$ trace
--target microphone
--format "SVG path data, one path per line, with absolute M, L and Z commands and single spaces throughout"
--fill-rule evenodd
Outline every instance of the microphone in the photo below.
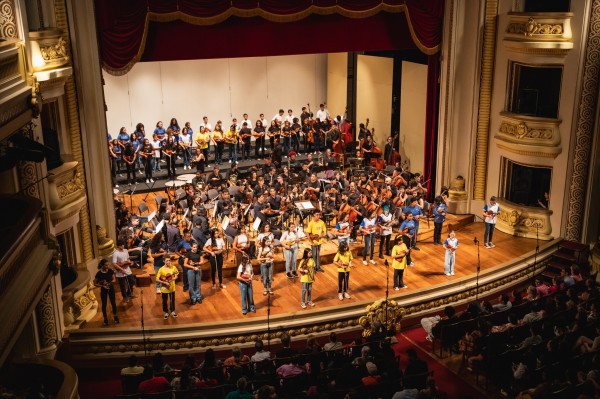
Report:
M 478 237 L 474 237 L 473 240 L 474 244 L 478 244 L 479 242 L 480 241 L 476 238 Z

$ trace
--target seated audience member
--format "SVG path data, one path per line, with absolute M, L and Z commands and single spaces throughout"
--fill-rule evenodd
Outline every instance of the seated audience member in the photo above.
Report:
M 291 338 L 287 333 L 283 333 L 281 336 L 280 341 L 281 339 L 282 348 L 277 351 L 276 354 L 276 358 L 279 359 L 283 359 L 290 358 L 298 353 L 295 349 L 291 348 Z
M 275 387 L 274 387 L 270 385 L 265 385 L 261 387 L 260 387 L 257 392 L 255 396 L 255 399 L 276 399 L 277 395 Z
M 561 289 L 562 289 L 562 278 L 558 276 L 553 276 L 552 278 L 552 282 L 548 289 L 548 295 L 553 294 Z
M 408 358 L 407 365 L 404 372 L 404 377 L 408 380 L 410 379 L 407 377 L 412 377 L 416 376 L 421 375 L 429 371 L 427 363 L 419 358 L 418 359 L 417 353 L 413 348 L 409 348 L 406 352 Z M 407 386 L 407 388 L 411 388 L 414 386 Z
M 575 282 L 576 282 L 574 278 L 570 273 L 569 269 L 565 266 L 561 271 L 560 277 L 561 277 L 563 281 L 564 287 L 569 287 L 575 284 Z
M 580 270 L 578 265 L 572 265 L 570 268 L 571 276 L 574 280 L 575 282 L 579 282 L 583 281 L 583 276 Z
M 326 343 L 323 347 L 323 351 L 325 352 L 334 351 L 342 349 L 343 345 L 342 342 L 337 340 L 337 337 L 335 332 L 331 332 L 329 338 L 329 342 Z
M 299 358 L 296 354 L 290 358 L 289 362 L 286 363 L 277 368 L 276 372 L 279 377 L 284 378 L 288 378 L 304 374 L 306 373 L 306 369 L 299 365 Z
M 428 317 L 421 319 L 421 324 L 423 328 L 427 333 L 426 339 L 431 342 L 435 336 L 440 333 L 441 326 L 451 324 L 457 321 L 455 309 L 451 306 L 447 306 L 444 310 L 444 316 L 443 318 L 438 315 L 432 317 Z
M 128 367 L 121 369 L 121 375 L 124 376 L 130 376 L 141 375 L 144 371 L 144 367 L 138 365 L 138 360 L 136 356 L 132 354 L 129 358 L 128 363 Z
M 379 374 L 378 369 L 375 363 L 371 362 L 367 362 L 365 366 L 366 366 L 367 372 L 367 376 L 366 376 L 361 379 L 362 385 L 367 386 L 373 385 L 377 385 L 380 381 L 381 383 L 382 378 Z
M 518 318 L 517 314 L 513 313 L 509 313 L 508 315 L 508 319 L 507 323 L 499 325 L 492 326 L 491 331 L 491 333 L 497 333 L 506 331 L 511 328 L 514 328 L 518 326 Z
M 519 350 L 527 348 L 531 346 L 540 344 L 543 340 L 540 334 L 541 332 L 541 326 L 536 323 L 531 323 L 529 326 L 530 336 L 524 339 L 518 346 Z
M 175 377 L 171 382 L 171 386 L 173 390 L 180 391 L 191 389 L 196 387 L 199 380 L 196 376 L 191 375 L 191 368 L 187 363 L 180 371 L 179 376 Z
M 523 303 L 523 298 L 521 293 L 517 290 L 513 290 L 510 295 L 510 300 L 513 306 L 517 306 Z
M 158 373 L 169 372 L 173 370 L 171 366 L 165 363 L 163 358 L 162 353 L 158 352 L 153 357 L 153 362 L 152 366 L 155 373 Z
M 512 308 L 512 302 L 510 301 L 510 297 L 506 294 L 502 294 L 499 298 L 499 303 L 495 304 L 492 306 L 495 311 L 505 311 Z
M 209 347 L 206 351 L 204 355 L 204 359 L 199 366 L 201 374 L 203 378 L 208 378 L 216 380 L 221 383 L 223 379 L 223 373 L 222 369 L 223 363 L 221 360 L 217 360 L 213 349 Z
M 248 381 L 245 377 L 241 377 L 237 380 L 236 387 L 237 389 L 228 393 L 225 399 L 252 399 L 253 395 L 250 391 L 251 387 L 249 386 Z
M 145 370 L 145 376 L 148 378 L 142 381 L 141 381 L 138 387 L 138 393 L 145 394 L 159 393 L 171 390 L 171 387 L 167 379 L 163 376 L 158 376 L 158 377 L 154 375 L 154 370 L 152 366 L 148 366 Z
M 535 286 L 531 285 L 527 288 L 525 297 L 523 299 L 526 301 L 532 302 L 537 300 L 540 296 Z
M 242 355 L 240 348 L 236 346 L 232 348 L 232 356 L 229 357 L 224 360 L 223 365 L 226 366 L 243 366 L 241 365 L 246 364 L 250 363 L 250 358 L 246 355 Z
M 550 288 L 547 283 L 539 279 L 535 279 L 535 285 L 538 296 L 544 296 L 548 295 L 549 288 Z
M 520 325 L 533 322 L 539 320 L 543 317 L 543 315 L 539 308 L 539 304 L 537 302 L 533 302 L 530 306 L 530 312 L 525 315 L 519 322 Z
M 257 363 L 270 359 L 271 355 L 269 351 L 264 350 L 264 344 L 262 340 L 257 340 L 255 343 L 255 348 L 256 352 L 255 353 L 251 358 L 251 362 L 253 363 Z
M 365 365 L 367 362 L 372 361 L 371 351 L 370 347 L 365 345 L 361 349 L 361 354 L 352 361 L 352 365 L 356 366 L 361 365 Z
M 600 349 L 600 325 L 597 324 L 595 327 L 595 337 L 591 338 L 583 335 L 579 336 L 573 347 L 573 351 L 576 353 L 580 352 L 583 353 L 594 352 Z

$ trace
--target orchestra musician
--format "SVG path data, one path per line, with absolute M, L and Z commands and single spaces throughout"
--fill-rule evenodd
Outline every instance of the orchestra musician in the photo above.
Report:
M 191 169 L 191 156 L 192 138 L 187 127 L 184 127 L 181 136 L 180 135 L 178 144 L 181 150 L 184 164 L 184 170 Z
M 436 196 L 435 200 L 435 204 L 433 204 L 434 226 L 434 235 L 433 237 L 434 245 L 442 245 L 441 237 L 443 224 L 446 216 L 447 208 L 446 204 L 443 202 L 443 198 L 440 196 Z
M 256 309 L 254 303 L 252 286 L 253 272 L 252 264 L 248 255 L 244 254 L 237 272 L 237 280 L 238 280 L 241 297 L 241 306 L 242 314 L 246 315 L 248 311 L 256 313 Z
M 242 144 L 242 160 L 246 160 L 250 159 L 251 141 L 252 136 L 252 132 L 250 127 L 247 122 L 243 122 L 242 127 L 239 132 Z
M 484 241 L 484 245 L 486 249 L 494 248 L 495 246 L 492 241 L 494 231 L 497 220 L 497 216 L 500 212 L 500 206 L 496 201 L 496 197 L 492 196 L 488 204 L 484 205 L 483 210 L 483 215 L 485 223 Z
M 285 156 L 287 157 L 287 155 L 290 151 L 291 143 L 291 131 L 292 131 L 290 122 L 286 120 L 281 130 L 281 135 L 283 138 L 283 153 L 286 154 Z
M 156 275 L 156 279 L 161 286 L 160 291 L 162 298 L 162 309 L 164 313 L 164 320 L 168 319 L 170 310 L 170 314 L 174 319 L 178 316 L 175 310 L 175 282 L 179 273 L 178 269 L 174 265 L 169 257 L 164 258 L 164 265 L 158 271 Z
M 374 255 L 374 251 L 376 236 L 376 230 L 377 216 L 376 212 L 370 212 L 367 217 L 364 217 L 360 225 L 360 230 L 364 236 L 363 262 L 363 265 L 367 265 L 367 256 L 369 256 L 371 264 L 376 264 L 376 261 L 373 259 Z
M 204 159 L 207 160 L 209 159 L 209 144 L 211 139 L 208 128 L 203 128 L 201 125 L 197 134 L 196 133 L 195 141 L 197 145 L 197 149 L 201 151 L 204 156 Z M 215 158 L 216 160 L 216 155 Z
M 222 129 L 221 121 L 218 121 L 215 127 L 211 138 L 215 145 L 215 165 L 222 165 L 222 161 L 225 139 L 225 135 Z M 206 159 L 209 163 L 208 157 Z
M 117 315 L 117 308 L 114 287 L 113 285 L 115 281 L 115 272 L 109 266 L 107 259 L 101 259 L 98 265 L 98 271 L 95 276 L 93 283 L 96 287 L 100 287 L 101 293 L 102 312 L 104 318 L 103 325 L 108 327 L 107 306 L 107 300 L 110 300 L 113 314 L 113 320 L 115 324 L 119 324 L 119 319 Z
M 225 141 L 228 145 L 229 151 L 229 163 L 236 162 L 236 164 L 238 160 L 238 156 L 237 152 L 238 148 L 239 134 L 238 135 L 237 125 L 232 124 L 228 130 L 225 134 Z
M 294 117 L 292 121 L 291 130 L 291 144 L 292 148 L 295 152 L 299 152 L 300 150 L 300 142 L 301 126 L 298 118 Z
M 233 207 L 233 202 L 230 198 L 230 194 L 228 190 L 222 190 L 221 193 L 221 198 L 217 203 L 217 215 L 222 218 L 224 216 L 228 216 L 231 214 Z
M 410 204 L 404 208 L 404 214 L 407 215 L 411 212 L 414 226 L 414 233 L 411 238 L 411 249 L 420 250 L 417 246 L 417 238 L 419 227 L 419 222 L 423 215 L 422 208 L 418 204 L 420 197 L 414 196 L 410 198 Z
M 144 170 L 147 184 L 154 183 L 153 174 L 153 148 L 150 143 L 149 139 L 144 139 L 143 144 L 140 150 L 140 156 L 143 160 L 144 166 Z
M 385 255 L 390 256 L 390 239 L 392 232 L 393 216 L 390 212 L 388 205 L 384 205 L 382 213 L 378 216 L 377 220 L 377 224 L 381 229 L 380 235 L 379 258 L 384 259 L 383 253 L 385 248 Z
M 306 304 L 312 307 L 316 306 L 312 299 L 312 284 L 314 283 L 315 275 L 315 264 L 312 252 L 310 248 L 305 248 L 303 254 L 298 270 L 301 274 L 301 282 L 302 286 L 301 295 L 301 308 L 306 308 Z
M 323 239 L 326 235 L 326 226 L 323 220 L 321 220 L 321 213 L 317 211 L 313 214 L 311 219 L 305 231 L 308 235 L 310 241 L 317 272 L 318 271 L 325 272 L 321 267 L 320 250 L 323 243 Z
M 279 167 L 282 165 L 283 151 L 278 138 L 275 138 L 273 144 L 274 145 L 273 149 L 271 153 L 271 160 L 273 164 L 277 167 Z
M 157 274 L 159 269 L 165 264 L 165 255 L 167 254 L 166 245 L 163 238 L 163 232 L 159 231 L 152 238 L 149 245 L 155 271 L 155 275 Z M 161 295 L 161 284 L 157 278 L 156 283 L 156 293 Z
M 264 150 L 265 140 L 265 133 L 266 135 L 265 128 L 261 120 L 257 120 L 252 134 L 255 139 L 255 158 L 259 158 L 259 152 L 261 153 L 261 157 L 265 156 Z
M 405 217 L 404 221 L 400 224 L 400 230 L 402 233 L 402 239 L 404 243 L 408 249 L 407 255 L 407 264 L 412 267 L 416 265 L 412 262 L 411 255 L 411 249 L 413 245 L 414 236 L 416 235 L 415 230 L 415 223 L 412 212 L 409 211 L 405 213 Z
M 403 279 L 403 275 L 407 265 L 407 261 L 409 249 L 407 247 L 402 238 L 402 236 L 398 235 L 395 240 L 395 244 L 392 250 L 391 256 L 393 260 L 392 265 L 394 272 L 393 282 L 394 290 L 397 291 L 401 288 L 405 289 L 409 287 L 404 283 Z
M 187 274 L 187 278 L 189 286 L 190 304 L 194 305 L 197 303 L 202 304 L 201 283 L 202 270 L 201 267 L 201 255 L 199 251 L 199 245 L 194 241 L 191 245 L 190 250 L 185 253 L 185 258 L 182 269 Z
M 247 227 L 243 224 L 239 229 L 238 234 L 236 235 L 232 244 L 232 248 L 243 256 L 243 254 L 247 254 L 248 256 L 253 257 L 255 253 L 256 249 L 255 244 L 251 242 L 247 234 Z
M 313 145 L 315 141 L 314 134 L 315 136 L 315 131 L 313 125 L 312 118 L 308 117 L 302 121 L 302 131 L 304 139 L 304 152 L 311 153 L 313 149 Z
M 216 167 L 213 167 L 213 172 L 206 175 L 205 180 L 206 185 L 208 185 L 212 182 L 210 181 L 220 181 L 221 179 L 220 170 L 218 166 L 214 166 Z
M 274 258 L 272 244 L 272 240 L 268 237 L 263 237 L 259 244 L 257 254 L 257 259 L 260 263 L 260 267 L 261 279 L 263 286 L 263 295 L 273 294 L 272 289 L 273 271 L 274 267 L 273 264 Z
M 133 183 L 138 183 L 136 182 L 135 157 L 135 152 L 131 143 L 127 142 L 124 147 L 122 154 L 122 159 L 125 163 L 127 176 L 127 184 L 130 185 Z
M 352 266 L 353 255 L 349 248 L 349 246 L 345 242 L 339 245 L 338 250 L 333 260 L 335 265 L 338 267 L 338 296 L 339 300 L 343 300 L 344 298 L 348 299 L 352 298 L 348 292 L 350 270 Z
M 205 156 L 199 148 L 196 148 L 194 153 L 192 157 L 192 165 L 195 166 L 196 171 L 198 171 L 202 173 L 204 173 L 205 168 L 206 160 Z
M 175 179 L 176 175 L 175 163 L 176 159 L 176 152 L 177 148 L 172 135 L 168 135 L 165 143 L 163 147 L 163 154 L 165 154 L 165 158 L 167 169 L 167 179 Z
M 227 173 L 226 176 L 227 182 L 229 186 L 236 186 L 238 181 L 239 173 L 238 167 L 237 163 L 233 164 L 232 164 L 230 169 Z
M 275 147 L 274 142 L 275 139 L 280 137 L 281 131 L 280 126 L 275 119 L 271 121 L 268 131 L 267 136 L 269 137 L 271 153 L 272 153 Z
M 327 148 L 325 153 L 325 157 L 324 161 L 326 165 L 329 165 L 330 163 L 334 163 L 338 162 L 337 158 L 332 154 L 332 150 L 329 148 Z
M 373 139 L 372 135 L 367 135 L 361 147 L 364 159 L 364 166 L 370 165 L 372 158 L 377 158 L 377 150 L 379 150 L 376 145 Z
M 125 249 L 125 239 L 121 238 L 117 240 L 117 247 L 113 253 L 112 258 L 112 262 L 115 268 L 116 277 L 119 285 L 123 300 L 128 303 L 134 296 L 133 293 L 133 288 L 135 284 L 135 278 L 132 273 L 130 266 L 134 263 L 130 261 L 129 251 Z
M 298 251 L 298 240 L 299 238 L 296 232 L 296 227 L 294 223 L 290 222 L 287 229 L 283 233 L 280 239 L 280 242 L 284 249 L 284 253 L 286 264 L 286 276 L 288 279 L 297 278 L 298 274 L 296 270 L 296 262 Z
M 217 288 L 216 283 L 216 278 L 218 275 L 219 285 L 221 289 L 227 288 L 223 282 L 223 278 L 222 274 L 223 268 L 223 252 L 225 248 L 225 244 L 222 231 L 213 228 L 210 232 L 210 236 L 204 245 L 204 250 L 209 256 L 209 260 L 211 267 L 211 272 L 212 288 L 213 290 Z
M 351 227 L 349 221 L 349 214 L 345 212 L 342 212 L 338 214 L 337 222 L 335 228 L 338 239 L 338 246 L 345 242 L 347 244 L 349 243 Z

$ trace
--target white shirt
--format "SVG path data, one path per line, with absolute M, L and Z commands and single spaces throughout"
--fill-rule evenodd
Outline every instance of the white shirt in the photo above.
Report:
M 247 123 L 247 128 L 251 129 L 251 131 L 254 127 L 251 120 L 247 119 L 245 119 L 240 122 L 240 127 L 243 127 L 243 124 L 244 122 Z
M 188 145 L 192 142 L 192 138 L 190 134 L 181 134 L 179 138 L 180 141 Z
M 446 239 L 444 243 L 447 246 L 451 248 L 445 250 L 447 250 L 447 252 L 452 252 L 452 249 L 456 249 L 458 246 L 458 242 L 457 238 L 450 238 L 450 237 Z
M 293 251 L 294 247 L 297 247 L 297 242 L 298 237 L 297 236 L 294 232 L 290 232 L 286 230 L 286 231 L 283 232 L 281 238 L 280 237 L 280 242 L 289 241 L 294 241 L 296 242 L 295 244 L 291 246 L 291 247 Z
M 161 140 L 153 140 L 152 139 L 151 144 L 154 150 L 154 157 L 156 158 L 160 158 L 160 154 Z
M 319 109 L 316 113 L 315 117 L 319 119 L 321 121 L 323 121 L 328 118 L 328 112 L 325 108 L 324 110 Z
M 209 122 L 205 123 L 202 123 L 200 126 L 200 128 L 205 129 L 203 128 L 208 128 L 210 132 L 211 131 L 213 130 L 212 126 L 213 125 Z
M 345 239 L 350 237 L 350 235 L 349 222 L 340 222 L 336 224 L 336 228 L 338 231 L 343 230 L 346 228 L 348 228 L 347 233 L 338 236 L 338 239 Z
M 271 119 L 277 121 L 279 125 L 282 125 L 284 120 L 284 116 L 277 114 Z
M 372 219 L 366 218 L 365 217 L 361 223 L 361 227 L 366 230 L 368 230 L 370 227 L 375 226 L 376 222 L 376 219 L 374 218 Z M 374 231 L 370 234 L 375 234 L 375 231 Z
M 225 246 L 224 240 L 221 238 L 217 238 L 216 237 L 214 246 L 215 246 L 220 250 L 224 248 Z M 209 246 L 213 246 L 211 237 L 206 242 L 204 246 L 205 248 Z
M 261 245 L 260 244 L 265 237 L 266 237 L 273 242 L 274 236 L 272 232 L 267 232 L 269 233 L 260 233 L 257 237 L 257 245 Z M 239 243 L 239 240 L 238 241 Z
M 270 126 L 270 125 L 269 121 L 268 121 L 264 119 L 258 119 L 261 121 L 262 125 L 262 126 L 266 131 Z
M 497 215 L 499 211 L 499 206 L 496 202 L 493 206 L 489 203 L 484 206 L 484 211 L 492 212 L 495 216 L 486 216 L 485 218 L 485 222 L 487 223 L 496 224 L 497 220 Z
M 253 264 L 249 263 L 245 265 L 244 264 L 240 264 L 238 268 L 237 273 L 246 274 L 250 276 L 251 278 L 253 275 L 253 270 L 252 265 Z
M 293 120 L 295 117 L 292 113 L 292 115 L 287 114 L 285 117 L 285 121 L 287 121 L 291 124 L 289 125 L 293 124 Z
M 392 221 L 393 216 L 390 212 L 386 217 L 386 213 L 382 213 L 380 216 L 382 220 L 383 223 L 388 223 Z M 392 227 L 390 226 L 387 227 L 381 226 L 381 235 L 384 236 L 391 235 L 392 233 Z
M 125 248 L 121 251 L 117 249 L 114 250 L 112 257 L 112 261 L 115 265 L 118 262 L 123 263 L 129 260 L 129 254 L 127 250 Z M 122 273 L 119 269 L 115 267 L 115 271 L 116 277 L 125 277 L 125 275 L 131 275 L 132 273 L 129 266 L 121 266 L 125 271 L 125 273 Z

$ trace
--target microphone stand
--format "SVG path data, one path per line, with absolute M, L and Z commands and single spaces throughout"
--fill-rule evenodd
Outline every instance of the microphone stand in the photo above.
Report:
M 271 294 L 269 293 L 268 292 L 267 301 L 268 299 L 267 306 L 267 348 L 270 353 L 271 348 L 270 347 L 270 323 L 271 303 Z M 271 266 L 268 266 L 267 271 L 268 274 L 269 272 L 269 267 Z
M 147 351 L 147 347 L 145 331 L 144 316 L 144 295 L 143 297 L 144 290 L 142 289 L 140 290 L 141 294 L 141 323 L 143 342 L 145 364 L 148 364 Z
M 386 303 L 385 312 L 385 319 L 386 333 L 389 329 L 388 322 L 388 313 L 389 285 L 389 263 L 387 259 L 386 258 L 384 263 L 386 267 L 386 288 L 385 305 Z
M 477 246 L 477 261 L 476 280 L 476 301 L 478 301 L 479 288 L 479 284 L 480 264 L 480 241 L 476 238 L 478 237 L 474 237 L 474 242 Z

